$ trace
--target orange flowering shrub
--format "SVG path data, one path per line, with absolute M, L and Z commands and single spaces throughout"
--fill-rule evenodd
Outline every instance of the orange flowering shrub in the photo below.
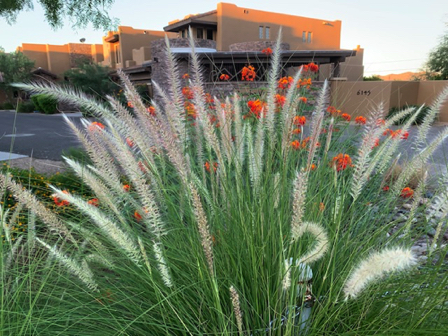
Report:
M 362 116 L 359 116 L 355 118 L 355 123 L 362 125 L 366 124 L 366 118 Z
M 405 187 L 401 192 L 400 196 L 403 198 L 411 198 L 413 196 L 414 192 L 411 188 L 407 187 Z
M 205 168 L 207 172 L 211 172 L 211 169 L 212 165 L 207 161 L 204 165 Z M 213 170 L 215 173 L 218 167 L 218 163 L 216 162 L 212 163 L 213 165 Z
M 137 221 L 141 221 L 142 219 L 142 217 L 139 212 L 135 211 L 133 217 L 134 215 L 134 217 Z
M 101 130 L 105 129 L 105 127 L 102 123 L 98 122 L 94 121 L 96 122 L 92 122 L 89 126 L 88 129 L 91 131 Z
M 344 113 L 340 116 L 347 121 L 350 121 L 351 120 L 351 116 L 349 115 L 350 114 Z
M 99 206 L 99 202 L 97 198 L 92 198 L 94 199 L 90 199 L 88 202 L 88 204 L 93 206 L 97 207 Z
M 193 103 L 187 101 L 187 102 L 184 103 L 184 106 L 187 116 L 192 118 L 195 119 L 196 119 L 197 116 L 195 107 Z
M 125 192 L 129 192 L 130 190 L 130 185 L 126 184 L 124 186 L 123 184 L 123 189 Z
M 132 148 L 134 146 L 134 142 L 129 138 L 126 138 L 126 142 L 128 146 Z
M 185 98 L 190 100 L 194 98 L 193 92 L 191 91 L 189 87 L 183 87 L 182 90 L 182 94 L 183 94 Z
M 309 63 L 308 66 L 309 71 L 312 72 L 316 73 L 319 69 L 319 66 L 316 64 L 312 62 L 313 63 Z
M 293 121 L 294 125 L 300 126 L 304 126 L 306 123 L 306 117 L 304 116 L 295 116 Z
M 188 79 L 190 77 L 188 73 L 186 73 L 181 77 L 184 79 Z
M 299 100 L 300 101 L 304 103 L 305 105 L 307 102 L 307 97 L 300 97 Z
M 60 199 L 58 196 L 54 195 L 53 196 L 53 200 L 56 206 L 60 207 L 69 205 L 70 203 L 68 201 Z M 68 195 L 70 193 L 66 190 L 64 190 L 61 192 Z
M 339 172 L 339 171 L 344 170 L 348 167 L 353 167 L 352 161 L 349 155 L 340 153 L 332 159 L 332 164 L 335 169 Z
M 376 138 L 373 147 L 372 145 L 372 149 L 379 146 L 380 139 L 378 138 Z
M 268 48 L 263 49 L 262 52 L 263 53 L 267 55 L 271 55 L 273 52 L 273 50 L 272 49 L 268 47 Z
M 254 80 L 256 76 L 255 68 L 251 65 L 249 65 L 242 68 L 242 80 L 245 81 L 254 81 Z
M 133 108 L 135 106 L 131 103 L 133 102 L 127 102 L 127 106 L 130 108 Z
M 148 113 L 152 116 L 155 116 L 156 115 L 155 108 L 152 106 L 151 106 L 146 109 Z
M 308 79 L 299 79 L 297 86 L 297 88 L 306 87 L 308 89 L 310 89 L 312 84 L 312 82 L 311 78 L 306 78 Z
M 383 133 L 384 136 L 390 135 L 389 136 L 393 137 L 391 138 L 398 138 L 396 137 L 400 136 L 400 139 L 404 139 L 404 140 L 408 139 L 409 135 L 409 131 L 408 133 L 407 131 L 402 133 L 402 131 L 403 130 L 399 129 L 395 131 L 390 129 L 386 129 Z
M 295 134 L 300 134 L 301 132 L 301 128 L 297 128 L 293 130 L 292 133 Z
M 333 116 L 339 116 L 341 114 L 341 110 L 336 109 L 334 106 L 328 106 L 327 111 L 328 112 Z
M 285 89 L 289 88 L 294 80 L 291 76 L 285 77 L 287 76 L 280 78 L 280 80 L 278 82 L 278 88 L 281 89 Z
M 258 119 L 260 118 L 261 111 L 265 108 L 266 104 L 267 103 L 263 102 L 258 99 L 254 101 L 252 100 L 248 102 L 248 106 L 250 110 L 250 112 L 249 114 L 244 116 L 243 118 L 246 119 L 247 117 L 254 116 Z
M 385 186 L 381 189 L 386 192 L 389 191 L 390 187 L 386 185 L 387 186 Z
M 221 80 L 226 81 L 230 79 L 230 76 L 226 74 L 221 74 L 219 78 Z
M 300 142 L 297 140 L 295 140 L 291 142 L 291 147 L 295 149 L 300 149 Z
M 282 95 L 278 94 L 276 94 L 275 97 L 275 104 L 280 107 L 281 106 L 282 108 L 286 100 L 286 97 Z

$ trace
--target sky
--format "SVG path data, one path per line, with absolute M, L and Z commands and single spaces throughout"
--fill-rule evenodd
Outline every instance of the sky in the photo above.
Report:
M 411 71 L 415 72 L 422 68 L 431 50 L 437 46 L 441 36 L 448 32 L 448 0 L 336 0 L 330 1 L 312 0 L 277 0 L 273 1 L 253 0 L 228 0 L 240 7 L 321 19 L 342 21 L 341 42 L 341 49 L 355 49 L 358 44 L 364 49 L 365 76 L 376 74 L 383 75 Z M 42 7 L 35 2 L 34 10 L 20 13 L 15 24 L 9 25 L 0 17 L 0 45 L 9 53 L 22 43 L 60 44 L 79 42 L 80 38 L 85 38 L 87 43 L 101 43 L 105 32 L 100 30 L 95 30 L 90 26 L 85 29 L 73 29 L 67 19 L 63 28 L 52 30 L 44 18 Z M 111 16 L 120 19 L 120 25 L 149 30 L 162 30 L 171 20 L 183 18 L 186 14 L 194 14 L 216 9 L 217 1 L 193 0 L 176 0 L 172 1 L 148 0 L 115 0 L 109 11 Z

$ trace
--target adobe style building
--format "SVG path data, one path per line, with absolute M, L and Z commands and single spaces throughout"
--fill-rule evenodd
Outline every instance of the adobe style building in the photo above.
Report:
M 62 45 L 39 44 L 23 43 L 17 49 L 30 59 L 30 60 L 35 61 L 35 70 L 44 71 L 55 79 L 63 79 L 63 75 L 65 71 L 75 68 L 80 60 L 86 59 L 97 63 L 103 61 L 103 46 L 100 44 L 70 43 Z

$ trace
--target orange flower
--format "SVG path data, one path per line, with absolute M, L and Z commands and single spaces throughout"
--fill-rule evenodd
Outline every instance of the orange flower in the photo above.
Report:
M 302 73 L 308 72 L 309 70 L 309 66 L 307 65 L 302 65 L 300 68 L 302 69 Z
M 322 202 L 320 202 L 319 206 L 319 210 L 322 211 L 324 211 L 325 207 L 325 204 Z
M 254 80 L 256 76 L 255 68 L 251 65 L 249 65 L 242 68 L 242 80 L 249 81 L 254 81 Z
M 385 125 L 385 120 L 383 119 L 378 119 L 376 123 L 378 125 L 376 126 Z
M 341 112 L 339 111 L 341 110 L 337 110 L 334 106 L 328 106 L 327 111 L 328 112 L 332 115 L 337 115 L 338 113 L 338 111 Z
M 268 48 L 263 49 L 262 52 L 263 53 L 267 55 L 271 55 L 273 52 L 273 50 L 272 49 L 268 47 Z
M 297 86 L 297 88 L 306 87 L 307 89 L 311 89 L 310 88 L 312 84 L 312 82 L 311 78 L 307 78 L 309 79 L 299 79 Z
M 410 132 L 405 131 L 407 132 L 405 132 L 401 135 L 401 139 L 406 139 L 404 140 L 408 139 L 409 133 Z
M 130 185 L 126 184 L 127 185 L 123 185 L 123 189 L 125 192 L 129 192 L 130 190 Z
M 190 118 L 196 119 L 197 116 L 195 106 L 190 102 L 186 101 L 184 105 L 185 110 L 187 114 L 187 116 L 192 117 Z
M 359 116 L 355 118 L 355 123 L 360 124 L 360 125 L 363 124 L 363 125 L 366 124 L 366 118 L 362 116 Z
M 210 162 L 207 161 L 204 165 L 207 172 L 211 172 L 211 166 Z M 215 173 L 218 167 L 218 164 L 219 163 L 215 162 L 213 164 L 213 170 Z
M 185 98 L 190 100 L 194 98 L 193 92 L 191 91 L 189 87 L 183 87 L 182 90 L 182 94 L 183 94 Z
M 402 191 L 400 196 L 403 198 L 409 198 L 413 196 L 414 192 L 411 188 L 407 187 L 405 187 Z
M 90 199 L 88 202 L 88 204 L 93 206 L 97 207 L 99 206 L 99 202 L 97 198 L 92 198 L 94 199 Z
M 291 142 L 291 146 L 295 149 L 296 149 L 296 150 L 300 148 L 300 142 L 298 140 L 294 140 L 296 141 Z
M 310 170 L 313 171 L 318 167 L 314 164 L 311 164 Z
M 126 142 L 128 146 L 132 148 L 134 146 L 134 142 L 129 138 L 126 138 Z
M 137 221 L 141 221 L 142 220 L 142 216 L 138 213 L 140 212 L 135 211 L 134 213 L 134 217 Z
M 138 166 L 142 173 L 146 173 L 146 171 L 147 173 L 146 168 L 143 162 L 139 161 L 138 164 Z
M 267 103 L 260 101 L 258 98 L 257 100 L 248 102 L 248 106 L 250 110 L 250 114 L 245 116 L 246 118 L 252 115 L 254 115 L 258 120 L 260 117 L 260 115 L 263 109 L 265 108 L 266 104 Z
M 389 189 L 389 186 L 385 185 L 387 186 L 385 186 L 381 189 L 386 192 L 389 191 L 390 187 Z
M 133 108 L 135 106 L 131 103 L 133 102 L 127 102 L 127 106 L 130 108 Z
M 316 73 L 319 69 L 319 66 L 316 64 L 312 62 L 313 63 L 309 63 L 308 66 L 309 71 Z
M 351 158 L 350 157 L 348 154 L 344 154 L 340 153 L 332 159 L 332 163 L 338 172 L 342 170 L 344 170 L 348 167 L 353 167 Z
M 98 122 L 94 121 L 96 122 L 92 122 L 89 126 L 88 129 L 91 131 L 101 130 L 105 129 L 105 127 L 102 123 Z
M 304 116 L 295 116 L 293 121 L 294 125 L 300 126 L 304 126 L 306 123 L 306 117 Z
M 188 79 L 190 77 L 188 73 L 186 73 L 181 77 L 184 79 Z
M 226 74 L 221 74 L 219 78 L 220 78 L 220 80 L 226 81 L 230 79 L 230 76 Z
M 347 121 L 350 121 L 351 120 L 351 116 L 349 115 L 350 114 L 344 113 L 340 116 Z
M 307 103 L 307 97 L 300 97 L 299 100 L 305 104 Z
M 372 145 L 372 149 L 380 145 L 379 144 L 380 139 L 378 138 L 376 138 L 373 147 Z
M 278 88 L 281 89 L 285 89 L 289 88 L 294 80 L 293 79 L 291 76 L 285 77 L 287 76 L 280 78 L 280 80 L 278 82 Z
M 286 100 L 286 97 L 282 95 L 278 94 L 276 94 L 275 97 L 275 104 L 279 106 L 283 107 L 284 104 Z
M 53 200 L 56 206 L 60 207 L 63 206 L 69 205 L 69 202 L 65 200 L 61 200 L 58 196 L 54 195 L 53 196 Z M 61 192 L 68 195 L 70 193 L 66 190 L 64 190 Z
M 295 134 L 300 134 L 301 132 L 301 128 L 297 128 L 293 130 L 292 133 Z
M 152 116 L 155 116 L 156 115 L 155 108 L 152 106 L 151 106 L 146 109 L 148 113 Z

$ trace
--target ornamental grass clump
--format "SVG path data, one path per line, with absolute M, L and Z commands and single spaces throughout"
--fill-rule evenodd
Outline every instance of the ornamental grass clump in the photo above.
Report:
M 23 238 L 31 257 L 21 259 L 25 269 L 33 270 L 25 279 L 7 277 L 14 261 L 3 262 L 2 315 L 1 328 L 10 334 L 89 335 L 257 335 L 390 334 L 437 333 L 448 328 L 445 252 L 439 244 L 434 246 L 433 258 L 420 263 L 410 248 L 419 234 L 419 224 L 409 217 L 407 227 L 397 228 L 392 215 L 395 207 L 407 201 L 400 196 L 414 170 L 421 167 L 448 134 L 445 130 L 436 140 L 421 150 L 390 187 L 389 193 L 383 190 L 385 177 L 401 144 L 409 139 L 381 137 L 385 129 L 414 110 L 407 110 L 381 124 L 384 111 L 381 107 L 352 127 L 338 109 L 328 109 L 329 84 L 325 83 L 311 115 L 302 115 L 308 85 L 299 85 L 304 73 L 300 72 L 280 88 L 280 38 L 274 48 L 268 90 L 259 99 L 260 104 L 249 103 L 238 91 L 225 98 L 210 97 L 204 85 L 200 57 L 194 52 L 194 41 L 191 37 L 191 71 L 188 76 L 180 74 L 167 40 L 167 91 L 154 83 L 158 99 L 146 106 L 124 73 L 119 72 L 128 107 L 108 96 L 107 103 L 95 101 L 73 89 L 41 84 L 19 84 L 20 88 L 80 105 L 98 118 L 96 122 L 84 119 L 79 126 L 66 117 L 67 124 L 84 146 L 92 162 L 86 165 L 69 158 L 65 161 L 90 189 L 89 198 L 53 187 L 55 197 L 79 212 L 70 219 L 58 217 L 7 175 L 0 175 L 0 187 L 10 190 L 35 224 L 33 233 Z M 447 212 L 446 191 L 435 199 L 434 208 Z M 2 248 L 9 252 L 4 257 L 17 254 L 17 248 L 6 238 Z M 10 291 L 10 283 L 26 288 L 26 292 Z M 282 104 L 275 104 L 279 89 L 285 98 Z M 423 179 L 419 186 L 419 196 L 426 185 Z M 255 118 L 251 108 L 260 105 Z M 17 319 L 17 314 L 26 315 L 24 320 Z M 349 139 L 341 135 L 350 130 Z

